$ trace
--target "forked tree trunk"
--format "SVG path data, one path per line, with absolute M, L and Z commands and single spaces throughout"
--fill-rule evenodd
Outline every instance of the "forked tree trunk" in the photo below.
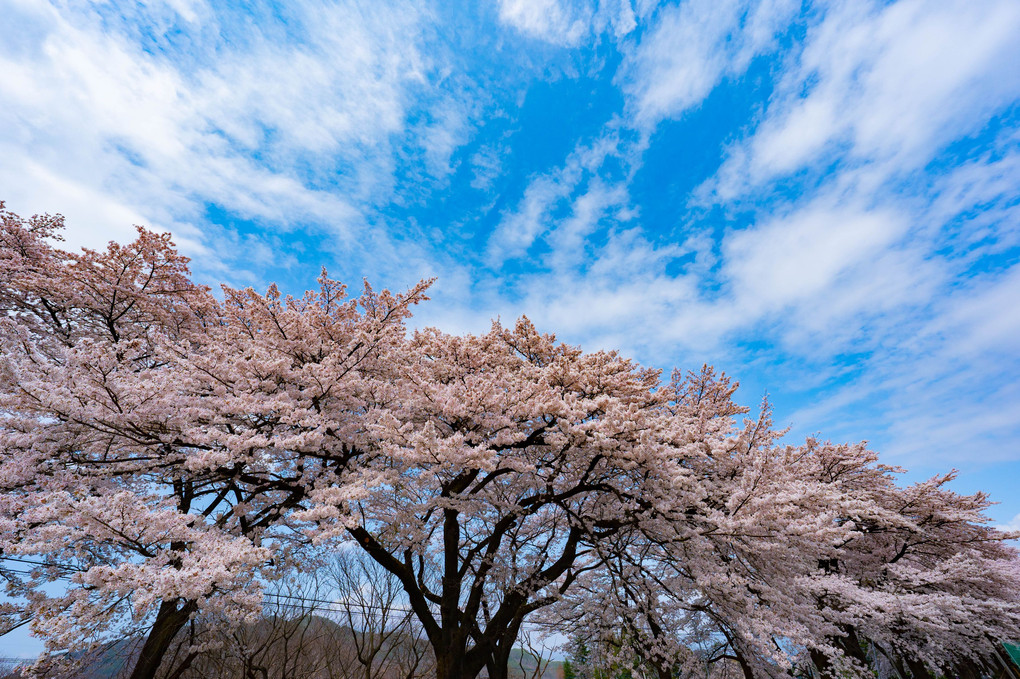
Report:
M 432 645 L 436 660 L 436 679 L 476 679 L 483 669 L 487 670 L 488 679 L 508 679 L 510 656 L 521 624 L 513 623 L 503 633 L 500 638 L 494 634 L 485 638 L 481 644 L 468 649 L 468 640 L 463 632 L 446 636 L 455 643 L 445 644 L 440 647 Z
M 143 644 L 137 660 L 129 679 L 154 679 L 161 664 L 176 635 L 187 623 L 191 614 L 198 608 L 193 602 L 184 603 L 179 609 L 175 604 L 168 602 L 163 602 L 160 606 L 152 627 Z
M 509 661 L 510 649 L 497 648 L 493 653 L 491 658 L 487 665 L 489 679 L 508 679 L 509 673 Z
M 436 657 L 436 679 L 475 679 L 486 664 L 485 663 L 469 662 L 468 655 L 463 647 L 457 648 L 434 649 Z
M 906 660 L 907 667 L 912 675 L 913 679 L 930 679 L 931 674 L 923 662 L 913 658 L 908 657 Z
M 818 671 L 820 676 L 823 679 L 833 679 L 831 664 L 828 657 L 822 652 L 816 649 L 810 649 L 810 656 L 813 663 Z

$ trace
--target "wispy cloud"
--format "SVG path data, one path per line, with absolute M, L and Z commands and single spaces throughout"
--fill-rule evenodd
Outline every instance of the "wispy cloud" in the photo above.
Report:
M 998 528 L 1007 531 L 1020 531 L 1020 514 L 1016 514 L 1009 522 L 999 525 Z
M 637 27 L 637 16 L 630 0 L 601 0 L 597 2 L 584 0 L 499 0 L 499 19 L 505 25 L 511 27 L 525 36 L 563 47 L 574 47 L 605 32 L 617 39 L 624 37 Z
M 212 203 L 246 218 L 283 225 L 304 222 L 326 224 L 349 238 L 363 223 L 361 201 L 390 185 L 390 137 L 403 128 L 409 90 L 424 82 L 423 61 L 417 50 L 420 16 L 412 7 L 383 10 L 291 5 L 305 39 L 299 43 L 280 42 L 254 24 L 242 43 L 227 42 L 196 19 L 217 21 L 210 7 L 176 3 L 176 18 L 150 16 L 147 20 L 176 21 L 176 30 L 216 56 L 197 66 L 175 64 L 175 55 L 134 41 L 118 25 L 91 11 L 31 5 L 18 8 L 20 22 L 35 27 L 34 41 L 0 51 L 0 91 L 5 102 L 0 123 L 8 132 L 1 141 L 5 159 L 0 180 L 17 201 L 72 213 L 78 221 L 75 237 L 92 245 L 118 235 L 133 220 L 176 230 L 192 242 L 196 255 L 203 236 L 193 224 L 203 221 L 204 205 Z M 309 169 L 339 171 L 332 183 L 324 185 Z M 432 157 L 442 163 L 441 143 L 433 143 Z
M 656 15 L 654 22 L 628 58 L 619 78 L 630 98 L 631 116 L 640 127 L 654 126 L 660 119 L 678 116 L 701 103 L 723 78 L 743 73 L 754 56 L 776 48 L 776 34 L 786 29 L 797 11 L 799 3 L 792 0 L 770 0 L 750 6 L 736 0 L 692 0 L 676 6 L 663 7 Z
M 502 21 L 526 34 L 549 42 L 566 45 L 575 45 L 589 31 L 593 13 L 590 7 L 581 4 L 575 5 L 565 0 L 499 0 L 499 16 Z
M 906 0 L 888 5 L 835 4 L 826 9 L 823 19 L 809 29 L 805 43 L 795 63 L 781 78 L 763 120 L 748 140 L 732 148 L 730 158 L 709 186 L 721 200 L 737 197 L 771 180 L 817 164 L 819 172 L 830 166 L 834 157 L 869 168 L 867 189 L 878 188 L 892 173 L 920 168 L 951 141 L 979 131 L 992 114 L 1014 101 L 1020 84 L 1020 46 L 1014 37 L 1020 29 L 1020 6 L 1012 2 L 992 2 L 976 13 L 970 3 L 929 3 Z
M 1017 252 L 1020 248 L 1020 142 L 1016 101 L 1020 99 L 1020 7 L 1008 0 L 992 0 L 976 12 L 972 3 L 905 0 L 889 3 L 699 0 L 670 4 L 642 1 L 503 0 L 464 14 L 441 4 L 299 3 L 269 6 L 179 0 L 122 7 L 9 3 L 10 30 L 0 48 L 0 184 L 14 209 L 68 212 L 77 244 L 129 237 L 135 221 L 171 230 L 207 276 L 254 283 L 282 277 L 301 287 L 323 262 L 339 267 L 345 276 L 402 285 L 429 274 L 441 277 L 417 320 L 455 331 L 484 331 L 492 317 L 526 314 L 567 341 L 621 350 L 658 366 L 714 361 L 784 400 L 796 430 L 875 438 L 899 460 L 961 465 L 1020 458 L 1020 364 L 1011 345 L 1020 330 Z
M 747 6 L 688 3 L 647 13 L 641 38 L 624 45 L 625 55 L 616 79 L 626 95 L 625 109 L 606 129 L 644 129 L 646 142 L 613 145 L 607 155 L 628 169 L 604 182 L 606 156 L 585 167 L 578 149 L 560 167 L 531 181 L 515 209 L 506 213 L 490 245 L 509 255 L 530 251 L 529 266 L 540 265 L 510 289 L 511 305 L 594 345 L 620 347 L 662 364 L 707 357 L 754 371 L 765 359 L 771 376 L 756 381 L 780 393 L 814 395 L 791 416 L 801 432 L 821 428 L 846 437 L 865 431 L 880 437 L 895 459 L 923 466 L 960 464 L 964 450 L 980 449 L 984 463 L 1018 458 L 1020 394 L 1008 376 L 1020 369 L 1009 343 L 1020 332 L 1010 300 L 1019 296 L 1011 253 L 1020 243 L 1016 133 L 1008 128 L 975 145 L 974 139 L 1020 95 L 1016 34 L 1020 15 L 1013 3 L 996 3 L 980 14 L 961 4 L 930 5 L 909 1 L 887 5 L 834 4 L 799 17 L 807 37 L 784 54 L 775 52 L 800 9 L 795 3 Z M 629 184 L 642 173 L 643 154 L 657 143 L 653 130 L 679 123 L 727 79 L 740 79 L 754 57 L 774 53 L 776 91 L 726 152 L 723 164 L 693 196 L 679 232 L 646 223 Z M 637 218 L 622 221 L 603 208 L 578 221 L 580 200 L 594 201 L 611 185 L 617 206 Z M 697 221 L 711 207 L 714 215 L 744 214 L 734 228 L 719 229 Z M 966 139 L 980 154 L 945 151 Z
M 488 250 L 490 262 L 501 266 L 506 259 L 522 256 L 539 239 L 559 229 L 560 225 L 553 213 L 560 204 L 568 199 L 586 180 L 597 176 L 604 161 L 609 157 L 618 154 L 618 140 L 610 134 L 589 145 L 580 145 L 570 154 L 565 163 L 549 172 L 533 178 L 528 184 L 518 205 L 504 214 L 494 233 L 489 240 Z M 583 211 L 588 211 L 587 220 L 592 218 L 590 211 L 593 200 L 599 203 L 601 199 L 593 197 L 586 200 L 579 197 L 582 202 L 580 206 L 575 205 L 575 218 L 578 206 Z M 615 204 L 623 203 L 623 196 L 617 193 L 616 199 L 609 202 Z M 581 224 L 575 220 L 573 228 L 568 226 L 568 230 L 576 231 Z

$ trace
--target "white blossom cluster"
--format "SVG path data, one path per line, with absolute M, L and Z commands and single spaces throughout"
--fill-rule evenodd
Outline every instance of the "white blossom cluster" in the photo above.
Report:
M 224 288 L 221 299 L 193 282 L 168 237 L 141 230 L 135 243 L 70 254 L 52 246 L 62 224 L 56 217 L 22 218 L 3 211 L 0 233 L 0 556 L 33 564 L 28 574 L 2 568 L 11 601 L 0 612 L 11 626 L 26 619 L 49 646 L 38 673 L 71 656 L 60 653 L 135 632 L 146 638 L 133 677 L 153 677 L 173 636 L 199 615 L 236 624 L 259 614 L 263 585 L 301 567 L 309 549 L 359 549 L 398 580 L 435 653 L 438 677 L 505 676 L 511 649 L 526 620 L 538 617 L 591 640 L 598 653 L 643 664 L 667 679 L 725 658 L 739 664 L 746 677 L 778 676 L 796 665 L 814 667 L 825 676 L 868 674 L 865 646 L 879 651 L 905 673 L 946 673 L 989 663 L 998 640 L 1020 637 L 1020 574 L 1008 534 L 986 526 L 984 495 L 962 496 L 947 488 L 951 473 L 905 488 L 865 445 L 783 444 L 766 403 L 756 418 L 732 401 L 736 384 L 711 369 L 663 377 L 612 352 L 587 353 L 538 332 L 526 318 L 478 336 L 454 336 L 432 328 L 408 334 L 403 323 L 430 283 L 426 281 L 401 296 L 366 288 L 356 299 L 323 272 L 320 290 L 295 298 Z M 62 578 L 68 585 L 59 595 L 44 586 Z

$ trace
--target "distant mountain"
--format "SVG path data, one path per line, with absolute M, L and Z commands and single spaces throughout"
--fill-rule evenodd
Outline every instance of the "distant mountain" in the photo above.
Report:
M 542 673 L 536 677 L 539 660 L 536 656 L 521 649 L 514 649 L 511 653 L 509 664 L 509 679 L 562 679 L 562 661 L 554 660 L 555 661 L 542 660 Z
M 142 643 L 141 638 L 128 638 L 107 643 L 90 652 L 75 654 L 80 664 L 72 676 L 64 675 L 59 679 L 121 679 L 133 664 Z M 562 679 L 562 662 L 541 660 L 541 670 L 538 674 L 539 658 L 521 649 L 513 649 L 509 664 L 509 679 Z M 339 625 L 334 621 L 318 616 L 308 616 L 301 628 L 327 633 L 334 647 L 353 648 L 354 632 L 348 627 Z M 20 676 L 15 672 L 19 666 L 31 664 L 32 660 L 16 659 L 0 659 L 0 679 L 15 679 Z M 408 639 L 397 636 L 390 641 L 397 644 L 409 643 Z M 269 626 L 269 622 L 255 623 L 254 631 Z M 187 675 L 192 676 L 197 668 L 193 667 Z M 482 677 L 487 676 L 483 670 Z

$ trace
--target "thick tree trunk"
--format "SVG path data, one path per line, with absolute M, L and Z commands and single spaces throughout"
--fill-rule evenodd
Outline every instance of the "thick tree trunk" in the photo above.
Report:
M 741 669 L 745 679 L 755 679 L 753 672 L 750 665 L 743 654 L 735 648 L 732 648 L 733 652 Z
M 907 657 L 906 662 L 907 666 L 913 678 L 914 679 L 929 679 L 932 675 L 924 664 L 918 660 Z
M 486 665 L 490 679 L 508 679 L 509 673 L 509 657 L 510 653 L 509 649 L 496 648 Z
M 505 630 L 501 638 L 493 639 L 495 635 L 485 637 L 476 645 L 469 649 L 467 636 L 457 631 L 446 636 L 456 642 L 440 648 L 432 645 L 436 660 L 436 679 L 474 679 L 486 668 L 489 679 L 508 679 L 510 658 L 520 625 L 512 624 L 509 629 Z
M 870 664 L 860 639 L 853 628 L 847 629 L 847 636 L 836 639 L 836 645 L 848 656 L 856 660 L 866 667 Z
M 960 679 L 979 679 L 982 673 L 981 668 L 975 663 L 969 660 L 963 660 L 949 671 L 945 673 L 948 676 L 956 675 Z
M 892 652 L 888 651 L 883 647 L 875 643 L 875 648 L 887 658 L 900 679 L 909 679 L 909 675 L 900 656 Z
M 844 637 L 827 638 L 828 643 L 841 651 L 846 656 L 856 660 L 866 667 L 870 665 L 866 654 L 855 631 L 851 628 Z M 811 649 L 810 654 L 811 659 L 823 679 L 830 679 L 834 676 L 831 663 L 827 655 L 816 649 Z
M 153 625 L 143 645 L 129 679 L 154 679 L 162 661 L 174 638 L 188 621 L 191 614 L 198 607 L 190 601 L 179 608 L 172 603 L 163 602 L 160 606 Z
M 436 660 L 436 679 L 475 679 L 486 663 L 469 662 L 468 655 L 463 648 L 457 649 L 434 649 Z
M 831 664 L 828 657 L 823 653 L 816 649 L 810 649 L 810 656 L 813 663 L 817 669 L 821 678 L 823 679 L 833 679 Z

